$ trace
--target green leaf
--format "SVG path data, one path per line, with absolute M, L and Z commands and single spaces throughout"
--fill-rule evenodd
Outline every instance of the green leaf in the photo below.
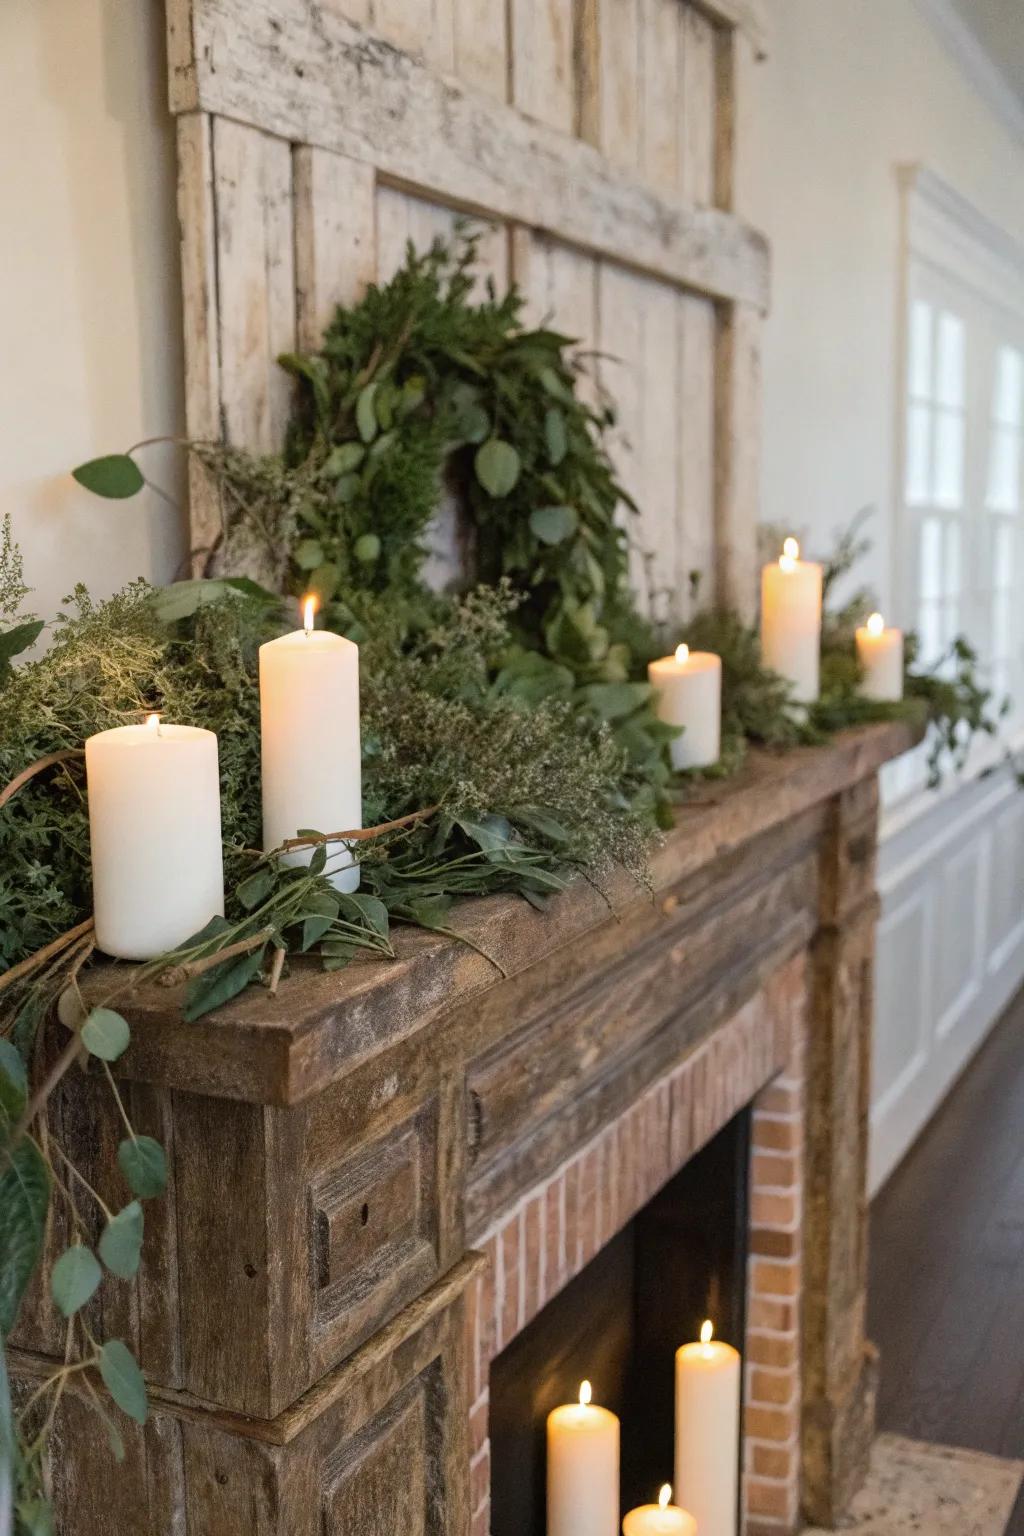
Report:
M 0 1335 L 8 1335 L 12 1330 L 23 1294 L 41 1255 L 50 1190 L 50 1175 L 44 1158 L 34 1140 L 26 1136 L 21 1138 L 10 1152 L 0 1154 L 0 1313 Z
M 498 438 L 491 438 L 478 449 L 474 461 L 476 476 L 483 488 L 493 497 L 500 498 L 509 494 L 518 481 L 520 470 L 520 460 L 517 451 L 510 443 Z
M 354 556 L 360 563 L 371 564 L 378 560 L 381 550 L 381 542 L 379 537 L 372 533 L 364 533 L 355 542 L 353 549 Z
M 649 684 L 624 682 L 589 685 L 581 690 L 580 697 L 604 720 L 611 722 L 625 718 L 649 700 L 651 693 Z
M 554 505 L 537 508 L 531 513 L 529 521 L 531 530 L 541 542 L 553 546 L 563 541 L 575 532 L 578 525 L 578 518 L 574 509 L 566 505 Z
M 13 1511 L 14 1489 L 19 1459 L 5 1349 L 0 1343 L 0 1532 L 8 1533 L 13 1530 Z
M 297 566 L 303 571 L 311 571 L 324 564 L 324 554 L 320 541 L 312 539 L 303 539 L 298 544 L 293 554 L 293 558 Z
M 314 915 L 305 918 L 303 923 L 301 945 L 301 952 L 306 953 L 330 931 L 335 921 L 334 917 Z
M 144 1225 L 143 1208 L 137 1199 L 133 1201 L 109 1219 L 101 1235 L 98 1246 L 99 1255 L 110 1272 L 123 1279 L 132 1278 L 137 1272 L 140 1259 Z
M 336 594 L 340 583 L 341 574 L 338 565 L 332 562 L 323 562 L 310 576 L 306 584 L 307 592 L 314 595 L 318 598 L 320 606 L 324 606 L 331 601 Z
M 435 895 L 414 898 L 405 905 L 404 909 L 412 921 L 427 929 L 438 929 L 446 926 L 453 898 L 444 894 Z
M 263 962 L 264 948 L 226 962 L 192 979 L 187 986 L 182 1015 L 187 1022 L 193 1022 L 205 1014 L 221 1006 L 243 991 L 259 972 Z
M 222 578 L 213 579 L 195 578 L 172 583 L 155 591 L 149 601 L 159 622 L 168 626 L 193 616 L 202 607 L 221 602 L 228 597 L 253 594 L 239 585 L 241 578 Z M 277 601 L 255 583 L 250 586 L 266 600 Z
M 346 504 L 352 501 L 362 488 L 362 481 L 359 475 L 355 473 L 349 473 L 339 477 L 334 487 L 333 496 L 334 500 L 340 504 Z
M 262 903 L 274 888 L 276 881 L 275 871 L 269 866 L 263 865 L 236 886 L 235 895 L 246 911 L 251 911 Z
M 117 1061 L 130 1044 L 130 1032 L 128 1024 L 122 1016 L 113 1010 L 100 1007 L 91 1011 L 82 1027 L 81 1038 L 90 1054 L 108 1062 Z
M 41 620 L 31 620 L 19 624 L 4 633 L 0 633 L 0 675 L 5 675 L 9 670 L 10 661 L 16 656 L 21 654 L 33 644 L 45 628 L 45 622 Z
M 471 444 L 481 444 L 491 433 L 491 422 L 487 412 L 478 402 L 470 401 L 461 409 L 457 418 L 456 427 L 457 434 L 462 441 Z
M 0 1037 L 0 1148 L 4 1143 L 7 1131 L 17 1121 L 25 1107 L 28 1095 L 27 1073 L 24 1061 L 20 1053 L 10 1040 Z
M 548 454 L 552 466 L 557 467 L 564 460 L 567 449 L 567 439 L 565 419 L 561 411 L 554 406 L 545 411 L 544 430 Z
M 278 359 L 279 364 L 284 370 L 308 384 L 312 392 L 317 413 L 322 422 L 330 414 L 330 397 L 329 374 L 327 363 L 322 357 L 290 353 L 280 355 Z
M 69 1318 L 87 1302 L 95 1292 L 102 1279 L 102 1270 L 91 1249 L 81 1244 L 76 1244 L 66 1250 L 55 1263 L 50 1278 L 50 1288 L 53 1299 L 65 1318 Z
M 164 1193 L 167 1183 L 167 1165 L 164 1150 L 158 1141 L 146 1135 L 124 1138 L 119 1145 L 117 1156 L 119 1166 L 132 1192 L 141 1199 L 154 1198 Z
M 387 908 L 379 898 L 363 893 L 344 893 L 341 899 L 341 910 L 357 921 L 361 918 L 371 930 L 384 937 L 389 934 L 389 922 Z
M 104 1383 L 117 1406 L 139 1424 L 145 1424 L 148 1416 L 148 1407 L 144 1379 L 132 1353 L 121 1340 L 108 1340 L 102 1347 L 100 1354 L 100 1372 Z
M 325 462 L 323 471 L 329 478 L 336 478 L 359 468 L 365 457 L 365 448 L 361 443 L 347 442 L 333 449 Z
M 367 444 L 372 442 L 378 431 L 378 424 L 375 407 L 375 398 L 378 386 L 376 383 L 370 383 L 361 390 L 356 403 L 356 424 L 362 441 Z
M 110 499 L 125 499 L 136 495 L 143 487 L 145 483 L 143 475 L 132 458 L 126 454 L 115 454 L 97 458 L 82 464 L 71 471 L 75 480 L 84 487 L 98 496 Z
M 455 822 L 466 834 L 488 857 L 506 850 L 512 838 L 512 827 L 506 818 L 494 815 L 485 815 L 478 819 L 463 817 L 455 818 Z

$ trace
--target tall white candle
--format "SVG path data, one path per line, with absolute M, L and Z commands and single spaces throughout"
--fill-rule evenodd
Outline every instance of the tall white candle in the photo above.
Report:
M 675 1488 L 696 1521 L 699 1536 L 737 1536 L 741 1363 L 739 1353 L 726 1343 L 713 1340 L 711 1323 L 703 1324 L 700 1343 L 685 1344 L 676 1355 Z
M 902 630 L 885 626 L 881 613 L 874 613 L 867 620 L 865 625 L 857 628 L 855 637 L 858 660 L 863 673 L 860 690 L 864 696 L 875 701 L 898 702 L 903 698 L 903 682 L 904 643 Z
M 623 1536 L 698 1536 L 698 1528 L 694 1517 L 687 1511 L 671 1503 L 672 1487 L 667 1484 L 662 1487 L 657 1505 L 642 1505 L 627 1513 L 623 1521 L 622 1530 Z
M 358 646 L 339 635 L 313 629 L 314 599 L 305 600 L 304 628 L 262 645 L 259 652 L 264 848 L 274 849 L 304 830 L 328 833 L 362 826 Z M 343 841 L 328 844 L 327 875 L 339 891 L 354 891 L 359 885 L 359 870 Z M 309 847 L 288 852 L 287 862 L 308 865 L 315 850 Z
M 779 562 L 763 566 L 761 594 L 761 646 L 764 663 L 791 683 L 793 698 L 799 702 L 810 702 L 818 698 L 822 599 L 822 568 L 820 564 L 800 560 L 798 542 L 787 537 Z
M 85 743 L 96 942 L 101 950 L 118 958 L 142 961 L 174 948 L 224 912 L 223 868 L 217 738 L 212 731 L 163 723 L 153 714 L 145 724 L 111 729 L 90 737 Z
M 556 1407 L 547 1418 L 547 1536 L 617 1536 L 619 1525 L 619 1473 L 620 1427 L 617 1415 L 592 1403 L 590 1382 L 582 1382 L 578 1403 Z
M 674 655 L 653 661 L 648 665 L 648 679 L 655 692 L 655 707 L 659 718 L 666 723 L 684 728 L 683 734 L 670 742 L 670 754 L 673 767 L 680 770 L 709 766 L 717 762 L 720 755 L 722 666 L 720 657 L 710 652 L 693 652 L 684 644 L 677 647 Z

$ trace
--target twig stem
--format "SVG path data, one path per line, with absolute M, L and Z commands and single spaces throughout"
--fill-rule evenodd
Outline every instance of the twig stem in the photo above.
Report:
M 84 750 L 80 749 L 67 749 L 49 754 L 31 764 L 23 770 L 0 791 L 0 809 L 8 802 L 16 792 L 35 776 L 47 768 L 69 760 L 84 757 Z

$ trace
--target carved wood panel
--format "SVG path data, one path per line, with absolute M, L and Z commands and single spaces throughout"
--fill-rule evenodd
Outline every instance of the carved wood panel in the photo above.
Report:
M 314 345 L 334 305 L 395 272 L 409 242 L 421 250 L 467 214 L 482 220 L 482 266 L 500 288 L 514 278 L 527 294 L 530 315 L 578 337 L 598 383 L 613 393 L 622 411 L 612 451 L 641 515 L 630 519 L 632 575 L 644 606 L 660 614 L 684 612 L 690 571 L 744 607 L 752 602 L 757 486 L 759 320 L 769 298 L 766 242 L 731 212 L 737 52 L 763 43 L 757 0 L 314 0 L 169 0 L 171 103 L 178 115 L 189 433 L 263 450 L 280 443 L 290 388 L 274 359 L 285 348 Z M 192 532 L 200 568 L 217 540 L 220 511 L 199 466 L 192 471 Z M 448 507 L 441 509 L 429 575 L 439 584 L 465 562 Z

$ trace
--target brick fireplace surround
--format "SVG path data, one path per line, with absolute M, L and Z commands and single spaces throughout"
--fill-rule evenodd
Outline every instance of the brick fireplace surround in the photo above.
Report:
M 138 996 L 130 1052 L 117 1064 L 136 1127 L 164 1140 L 172 1167 L 168 1198 L 147 1203 L 144 1265 L 134 1287 L 102 1288 L 90 1325 L 133 1345 L 149 1378 L 152 1411 L 145 1429 L 125 1422 L 126 1465 L 112 1468 L 105 1432 L 72 1377 L 56 1422 L 53 1483 L 61 1536 L 486 1536 L 489 1504 L 488 1373 L 490 1362 L 564 1284 L 742 1107 L 753 1105 L 745 1374 L 744 1497 L 747 1536 L 777 1536 L 839 1517 L 862 1476 L 873 1429 L 875 1357 L 865 1338 L 865 1189 L 878 767 L 913 742 L 909 728 L 887 724 L 849 733 L 827 747 L 752 759 L 742 774 L 685 807 L 652 862 L 652 894 L 617 876 L 602 893 L 581 880 L 542 915 L 506 899 L 465 904 L 455 920 L 478 949 L 419 932 L 404 934 L 396 963 L 354 966 L 337 976 L 299 967 L 275 1000 L 255 990 L 197 1025 L 183 1025 L 173 996 L 158 989 Z M 120 1200 L 114 1152 L 120 1132 L 106 1093 L 78 1074 L 52 1108 L 83 1172 L 111 1204 Z M 64 1329 L 40 1291 L 24 1307 L 11 1357 L 22 1388 L 63 1355 Z M 50 1240 L 55 1254 L 69 1239 L 58 1211 Z

